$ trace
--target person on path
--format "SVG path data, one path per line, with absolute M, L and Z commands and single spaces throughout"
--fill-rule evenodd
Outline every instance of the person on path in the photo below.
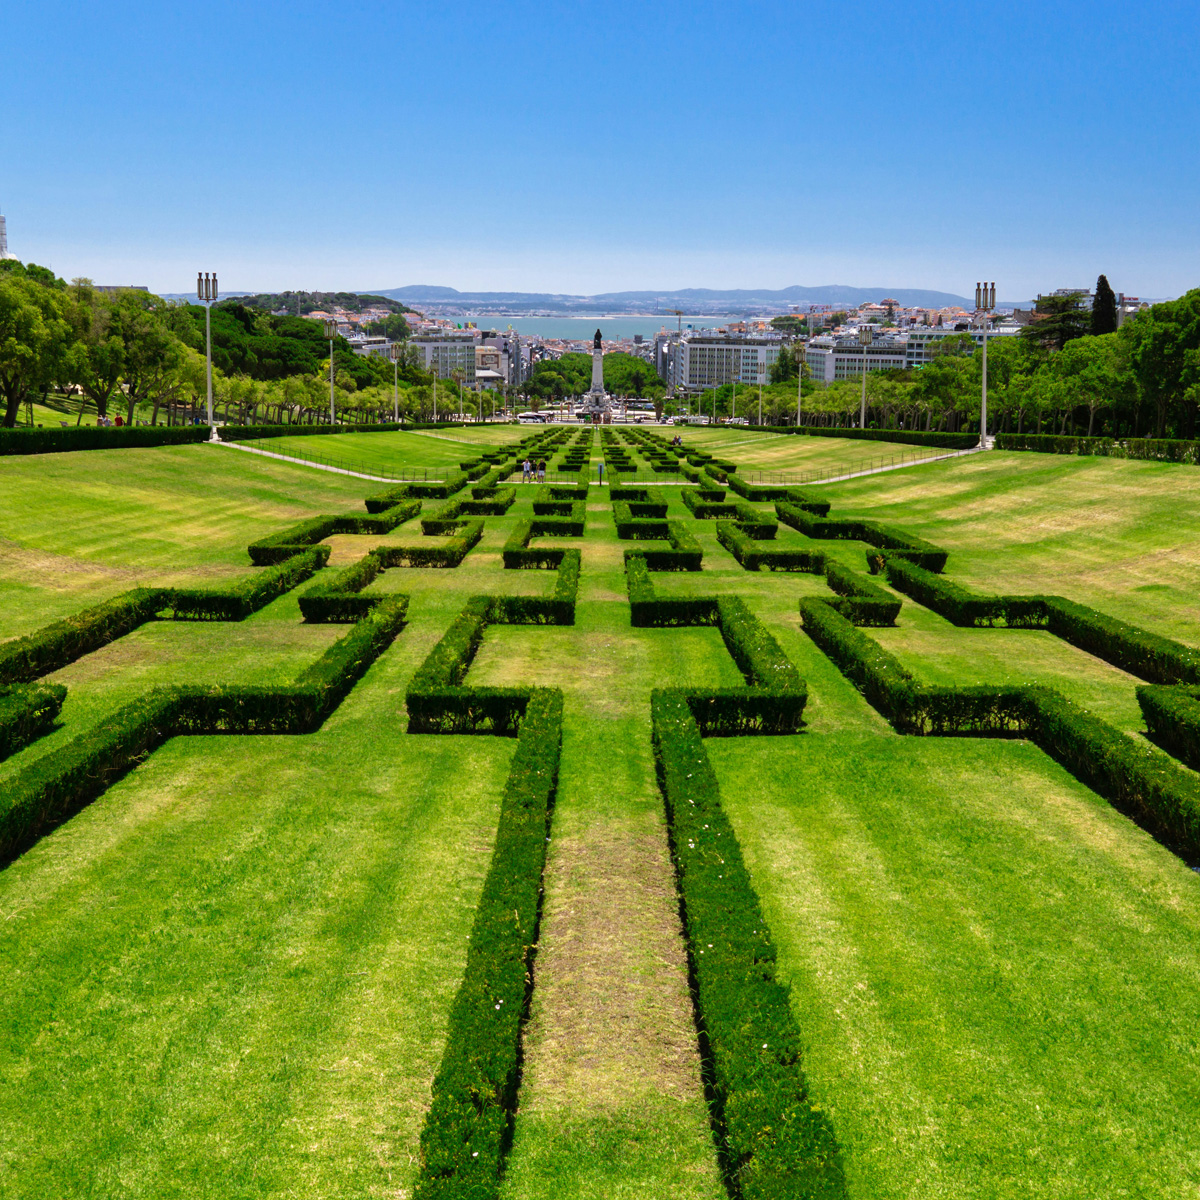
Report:
M 527 456 L 523 463 L 523 482 L 526 483 L 530 481 L 531 465 L 529 458 Z
M 539 460 L 538 465 L 538 483 L 544 483 L 545 481 L 546 464 L 544 460 Z

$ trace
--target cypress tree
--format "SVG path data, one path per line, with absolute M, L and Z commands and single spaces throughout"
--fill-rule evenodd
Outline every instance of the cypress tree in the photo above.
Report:
M 1115 332 L 1117 325 L 1117 312 L 1116 297 L 1105 275 L 1101 274 L 1097 279 L 1092 310 L 1091 329 L 1092 336 Z

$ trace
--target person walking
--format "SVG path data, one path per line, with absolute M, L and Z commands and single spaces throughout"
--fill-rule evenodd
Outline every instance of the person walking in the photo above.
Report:
M 527 456 L 523 463 L 523 483 L 527 483 L 530 481 L 531 469 L 531 464 L 529 459 Z
M 545 481 L 546 464 L 545 460 L 539 460 L 538 465 L 538 483 L 544 483 Z

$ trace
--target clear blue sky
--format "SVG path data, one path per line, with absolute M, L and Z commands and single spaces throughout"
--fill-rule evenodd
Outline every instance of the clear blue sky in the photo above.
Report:
M 9 218 L 10 250 L 65 274 L 184 292 L 200 269 L 218 269 L 225 289 L 362 288 L 433 282 L 459 288 L 586 292 L 638 288 L 816 285 L 919 286 L 966 293 L 981 276 L 998 279 L 1002 299 L 1093 281 L 1104 270 L 1116 289 L 1143 296 L 1172 296 L 1200 283 L 1200 101 L 1194 56 L 1200 41 L 1200 4 L 1150 2 L 895 6 L 788 3 L 318 3 L 271 0 L 139 3 L 8 0 L 0 11 L 0 210 Z

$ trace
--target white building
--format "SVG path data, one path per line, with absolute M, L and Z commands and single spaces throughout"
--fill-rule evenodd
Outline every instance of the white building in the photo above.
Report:
M 674 386 L 691 391 L 701 391 L 735 381 L 746 384 L 768 381 L 771 367 L 779 357 L 783 344 L 781 339 L 764 336 L 736 336 L 720 334 L 693 334 L 682 336 L 672 347 Z
M 805 360 L 809 368 L 811 380 L 825 384 L 851 378 L 858 379 L 862 376 L 864 360 L 868 371 L 897 370 L 906 367 L 906 349 L 904 339 L 880 339 L 865 347 L 859 343 L 857 336 L 845 337 L 820 336 L 810 340 L 805 349 Z
M 916 327 L 908 331 L 905 340 L 905 366 L 912 369 L 922 366 L 934 358 L 937 345 L 944 338 L 966 334 L 971 337 L 976 347 L 981 347 L 983 339 L 983 331 L 976 327 L 961 329 L 946 325 L 938 327 Z M 989 341 L 999 337 L 1017 336 L 1022 326 L 1011 322 L 1002 322 L 994 325 L 988 332 Z
M 460 372 L 464 385 L 474 386 L 476 374 L 476 333 L 472 331 L 447 330 L 436 334 L 424 333 L 409 339 L 408 346 L 417 353 L 419 365 L 425 370 L 436 374 L 439 379 L 450 379 L 453 372 Z
M 9 253 L 8 248 L 6 225 L 6 220 L 4 216 L 0 214 L 0 260 L 7 259 L 15 259 L 16 256 Z

